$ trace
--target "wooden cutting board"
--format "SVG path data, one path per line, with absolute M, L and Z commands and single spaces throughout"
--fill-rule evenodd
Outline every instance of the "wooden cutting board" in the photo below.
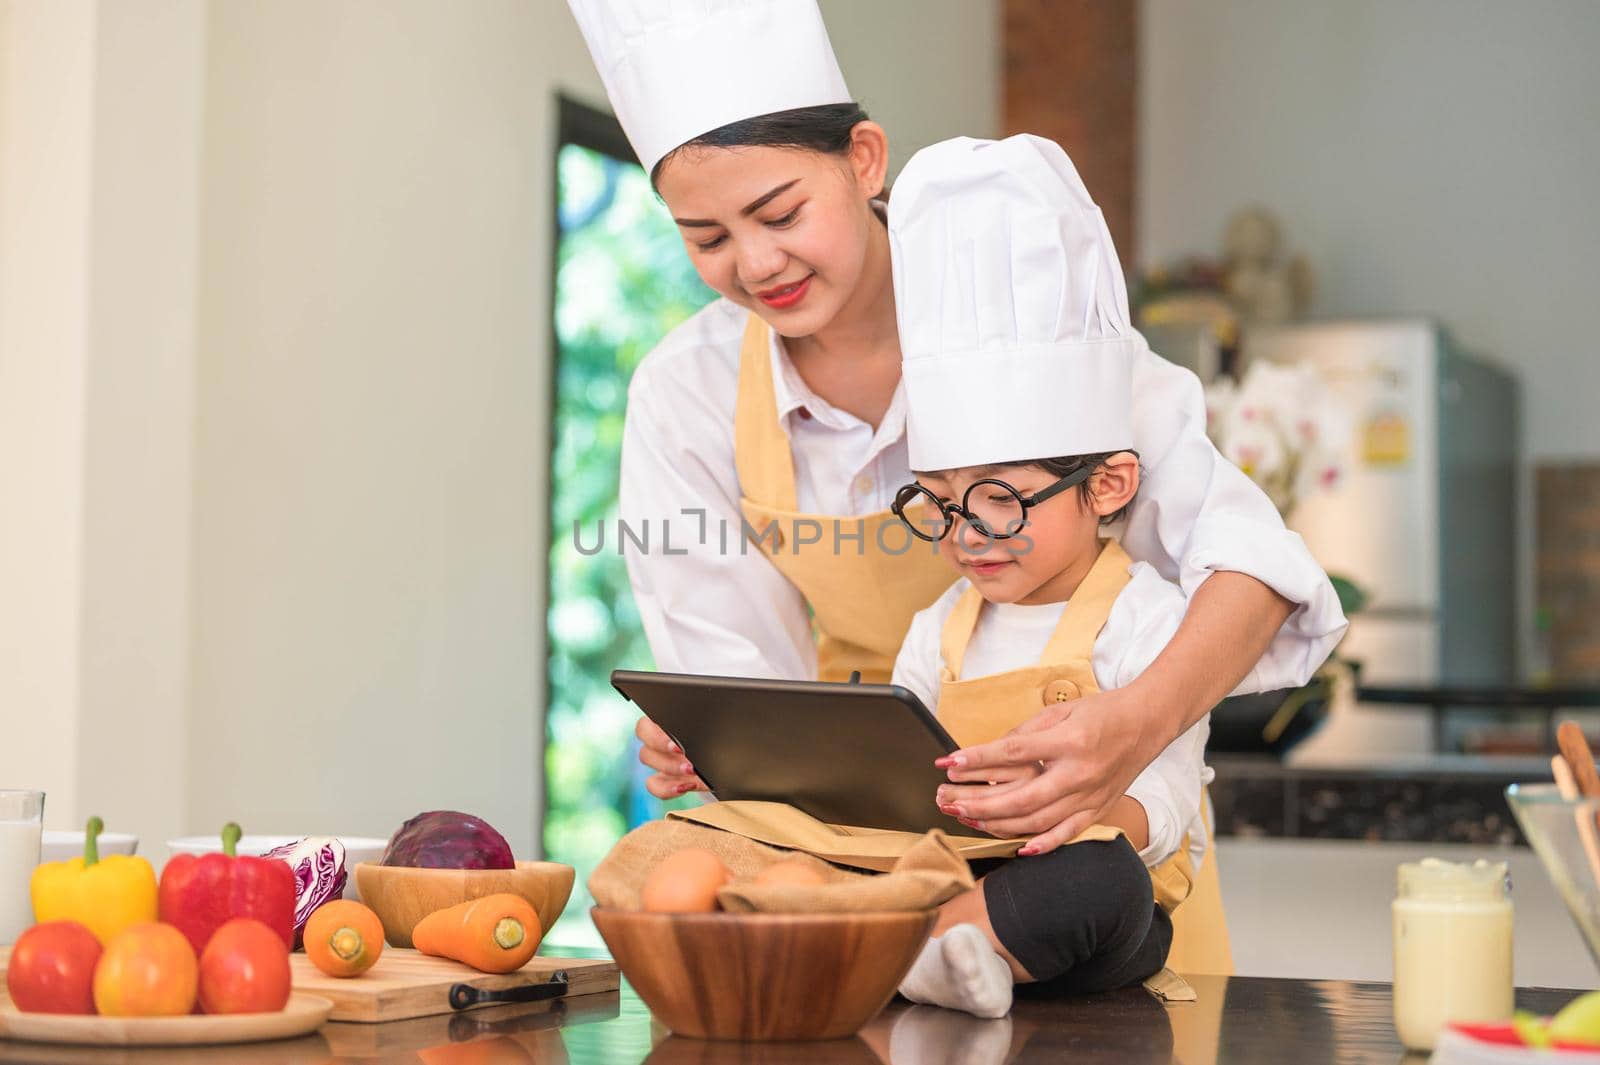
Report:
M 367 1063 L 367 1059 L 419 1063 L 418 1052 L 448 1044 L 485 1041 L 502 1044 L 509 1039 L 535 1052 L 531 1056 L 511 1057 L 506 1061 L 565 1062 L 559 1028 L 618 1018 L 620 1011 L 620 995 L 614 993 L 586 995 L 572 1000 L 559 999 L 527 1004 L 498 1006 L 376 1024 L 358 1023 L 325 1024 L 320 1034 L 330 1053 L 307 1061 L 305 1065 L 327 1065 L 329 1058 Z
M 454 961 L 422 955 L 413 949 L 386 948 L 376 965 L 358 978 L 340 979 L 324 975 L 301 952 L 290 956 L 294 989 L 323 997 L 335 1003 L 330 1020 L 374 1023 L 452 1013 L 448 993 L 457 982 L 485 990 L 502 990 L 547 982 L 555 972 L 564 970 L 568 975 L 566 999 L 618 990 L 620 974 L 614 961 L 536 956 L 520 970 L 502 975 L 482 973 Z M 0 976 L 4 971 L 11 948 L 0 946 Z
M 558 970 L 568 973 L 566 999 L 618 990 L 620 973 L 614 961 L 536 956 L 522 969 L 506 974 L 485 974 L 450 960 L 427 956 L 406 948 L 386 948 L 376 965 L 358 978 L 339 979 L 322 974 L 301 952 L 290 956 L 294 988 L 330 999 L 335 1004 L 330 1020 L 370 1023 L 385 1022 L 454 1012 L 449 1003 L 450 989 L 459 982 L 483 990 L 505 990 L 549 981 Z

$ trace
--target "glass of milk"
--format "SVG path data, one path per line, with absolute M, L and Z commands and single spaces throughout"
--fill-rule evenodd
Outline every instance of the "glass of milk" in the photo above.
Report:
M 1398 867 L 1397 894 L 1392 906 L 1394 966 L 1393 1003 L 1396 1027 L 1402 1043 L 1411 1050 L 1431 1050 L 1441 1028 L 1448 1022 L 1496 1022 L 1509 1020 L 1513 1011 L 1513 908 L 1508 893 L 1507 865 L 1503 862 L 1452 863 L 1430 858 Z
M 42 791 L 0 789 L 0 945 L 12 944 L 33 921 L 29 886 L 33 871 L 39 862 L 44 796 Z

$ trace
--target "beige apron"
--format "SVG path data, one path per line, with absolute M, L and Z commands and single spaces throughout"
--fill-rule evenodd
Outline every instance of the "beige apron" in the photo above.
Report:
M 1037 666 L 964 681 L 959 679 L 962 662 L 985 601 L 974 587 L 967 589 L 946 620 L 941 639 L 943 669 L 938 716 L 957 743 L 965 747 L 995 740 L 1034 716 L 1045 706 L 1099 692 L 1091 661 L 1094 644 L 1115 600 L 1129 580 L 1130 559 L 1116 541 L 1110 540 L 1068 604 Z M 1150 871 L 1156 901 L 1173 916 L 1174 938 L 1167 965 L 1178 972 L 1232 974 L 1232 963 L 1213 846 L 1197 876 L 1190 861 L 1187 836 L 1176 855 Z
M 933 544 L 915 539 L 890 510 L 862 517 L 798 513 L 792 447 L 777 418 L 769 326 L 752 313 L 743 335 L 735 420 L 735 462 L 741 490 L 741 510 L 749 529 L 745 535 L 806 598 L 814 617 L 820 680 L 843 681 L 858 670 L 863 682 L 887 682 L 913 615 L 933 602 L 955 579 Z

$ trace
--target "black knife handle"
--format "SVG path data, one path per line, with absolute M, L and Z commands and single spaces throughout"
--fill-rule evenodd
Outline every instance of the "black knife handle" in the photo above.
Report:
M 463 1010 L 480 1004 L 511 1002 L 530 1002 L 564 997 L 569 989 L 569 979 L 566 970 L 559 970 L 551 975 L 549 981 L 500 990 L 481 989 L 465 983 L 458 983 L 452 986 L 449 992 L 449 1005 L 456 1010 Z

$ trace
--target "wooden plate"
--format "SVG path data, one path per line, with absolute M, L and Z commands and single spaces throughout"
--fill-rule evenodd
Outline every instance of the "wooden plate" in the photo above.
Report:
M 327 1020 L 333 1004 L 327 999 L 302 992 L 293 992 L 284 1010 L 275 1013 L 129 1018 L 20 1012 L 5 993 L 0 992 L 0 1038 L 37 1042 L 113 1046 L 168 1046 L 239 1043 L 290 1038 L 317 1031 Z

